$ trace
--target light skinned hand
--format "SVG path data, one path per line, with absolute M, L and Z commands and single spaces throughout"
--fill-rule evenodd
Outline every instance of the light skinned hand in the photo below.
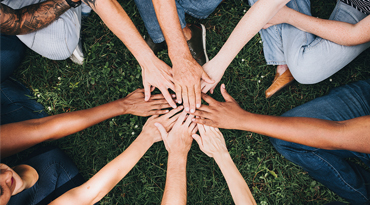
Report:
M 221 87 L 221 93 L 225 100 L 225 102 L 219 102 L 214 99 L 207 94 L 203 94 L 202 97 L 209 105 L 201 105 L 203 106 L 195 111 L 194 115 L 201 117 L 192 120 L 197 123 L 202 124 L 209 126 L 222 128 L 229 129 L 239 129 L 238 125 L 242 122 L 243 117 L 247 112 L 241 108 L 235 100 L 235 99 L 230 96 L 227 92 L 223 83 L 220 87 Z
M 201 82 L 201 90 L 203 93 L 207 93 L 209 90 L 212 95 L 213 93 L 215 88 L 222 78 L 224 74 L 224 70 L 222 69 L 218 69 L 218 66 L 216 61 L 210 60 L 212 61 L 210 61 L 203 65 L 203 69 L 214 82 L 212 83 L 208 83 L 207 81 L 203 80 Z
M 155 125 L 155 123 L 160 123 L 164 128 L 167 132 L 172 129 L 173 126 L 180 115 L 180 113 L 176 115 L 176 113 L 180 112 L 183 108 L 183 106 L 176 107 L 178 108 L 173 109 L 166 114 L 162 115 L 163 116 L 155 115 L 151 116 L 146 122 L 143 127 L 141 134 L 143 134 L 143 136 L 149 137 L 152 141 L 154 143 L 162 140 L 161 134 L 160 133 Z
M 195 109 L 201 107 L 201 79 L 208 83 L 215 83 L 207 74 L 199 64 L 191 57 L 191 59 L 184 59 L 179 63 L 173 62 L 173 78 L 175 86 L 175 91 L 177 98 L 177 103 L 183 103 L 185 111 L 192 113 L 196 110 Z
M 191 135 L 196 132 L 196 124 L 192 123 L 193 115 L 189 115 L 185 112 L 181 112 L 183 113 L 180 113 L 178 118 L 171 130 L 170 132 L 167 131 L 163 125 L 163 124 L 159 123 L 155 123 L 156 128 L 157 127 L 161 134 L 162 139 L 169 154 L 179 155 L 183 156 L 188 154 L 187 153 L 189 152 L 193 139 Z
M 215 155 L 219 155 L 224 153 L 228 153 L 228 152 L 224 138 L 222 134 L 219 130 L 218 128 L 211 127 L 206 125 L 198 124 L 198 131 L 199 129 L 200 137 L 198 134 L 194 134 L 191 136 L 195 139 L 199 146 L 202 151 L 208 156 L 213 158 Z
M 168 110 L 161 110 L 164 109 L 169 108 L 171 107 L 166 100 L 162 94 L 153 95 L 149 101 L 145 101 L 144 98 L 144 89 L 137 89 L 122 99 L 122 105 L 124 113 L 129 114 L 140 116 L 144 116 L 159 115 L 164 114 L 168 112 Z
M 292 9 L 286 6 L 284 6 L 284 7 L 280 9 L 278 13 L 271 19 L 270 20 L 263 28 L 264 29 L 266 29 L 270 27 L 271 26 L 283 23 L 286 23 L 287 21 L 286 19 L 292 10 Z
M 175 86 L 173 82 L 171 67 L 156 57 L 152 58 L 149 63 L 141 67 L 142 69 L 142 74 L 143 84 L 145 92 L 145 101 L 149 101 L 151 96 L 151 90 L 152 92 L 156 86 L 161 92 L 164 97 L 171 106 L 172 108 L 176 108 L 177 106 L 173 99 L 172 98 L 168 90 L 169 89 L 175 91 Z

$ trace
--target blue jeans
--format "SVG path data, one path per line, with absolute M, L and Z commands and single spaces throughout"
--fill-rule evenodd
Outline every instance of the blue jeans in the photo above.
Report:
M 43 111 L 43 106 L 34 100 L 29 97 L 31 94 L 29 90 L 23 85 L 10 76 L 13 72 L 19 65 L 24 56 L 25 47 L 16 36 L 1 35 L 1 65 L 1 88 L 0 86 L 1 96 L 0 100 L 1 102 L 1 120 L 0 124 L 4 124 L 22 121 L 37 118 L 44 117 L 48 115 Z
M 370 204 L 370 173 L 357 164 L 346 161 L 345 159 L 351 157 L 356 157 L 370 167 L 370 154 L 341 150 L 325 150 L 284 141 L 272 138 L 270 140 L 278 152 L 294 163 L 302 167 L 308 174 L 321 183 L 340 196 L 344 198 L 353 204 Z M 363 116 L 370 115 L 370 79 L 334 88 L 327 96 L 320 97 L 305 104 L 297 107 L 285 113 L 281 116 L 304 117 L 316 118 L 334 121 L 341 121 L 355 118 Z
M 299 83 L 306 84 L 313 84 L 324 80 L 332 75 L 344 67 L 366 49 L 370 46 L 370 42 L 355 46 L 345 46 L 339 45 L 306 32 L 300 30 L 295 27 L 288 24 L 280 24 L 271 27 L 265 30 L 262 29 L 260 32 L 263 43 L 264 54 L 267 64 L 276 65 L 280 65 L 287 64 L 293 76 Z M 362 13 L 354 8 L 344 3 L 339 0 L 329 19 L 355 24 L 365 18 L 366 14 Z M 307 15 L 311 15 L 310 10 L 310 0 L 292 0 L 286 5 L 289 7 Z M 249 0 L 250 5 L 257 1 L 255 0 Z
M 79 172 L 72 160 L 59 149 L 51 147 L 44 150 L 27 160 L 21 164 L 27 164 L 35 168 L 39 175 L 39 178 L 35 185 L 28 189 L 27 189 L 16 195 L 11 197 L 8 205 L 21 205 L 37 205 L 48 204 L 55 199 L 67 191 L 84 183 L 85 181 Z
M 208 17 L 215 9 L 221 2 L 223 0 L 203 0 L 199 1 L 193 0 L 176 0 L 176 7 L 182 29 L 186 26 L 185 13 L 186 13 L 196 18 L 200 19 L 204 19 Z M 151 0 L 134 0 L 137 6 L 146 28 L 148 32 L 154 43 L 160 43 L 165 40 L 158 22 L 156 14 Z

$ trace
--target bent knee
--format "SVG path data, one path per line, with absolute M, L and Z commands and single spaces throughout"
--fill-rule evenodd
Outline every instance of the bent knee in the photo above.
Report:
M 291 72 L 295 80 L 301 84 L 315 84 L 320 82 L 331 76 L 332 75 L 328 75 L 327 72 L 325 72 L 324 68 L 318 66 L 314 66 L 310 65 L 310 66 L 303 65 L 289 66 L 288 64 L 289 69 Z

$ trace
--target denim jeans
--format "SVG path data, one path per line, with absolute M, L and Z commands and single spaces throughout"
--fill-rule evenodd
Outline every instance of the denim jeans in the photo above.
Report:
M 221 2 L 223 0 L 203 0 L 199 1 L 193 0 L 176 0 L 176 7 L 182 29 L 186 26 L 185 13 L 186 13 L 196 18 L 200 19 L 204 19 L 208 17 L 215 9 Z M 156 14 L 151 0 L 134 0 L 137 6 L 140 14 L 144 22 L 146 28 L 148 32 L 154 43 L 160 43 L 165 40 L 158 22 Z
M 44 150 L 27 160 L 21 164 L 27 164 L 35 168 L 39 175 L 39 178 L 35 185 L 28 189 L 27 189 L 16 195 L 11 197 L 8 205 L 37 205 L 48 204 L 55 199 L 67 191 L 84 183 L 84 179 L 79 173 L 77 168 L 71 159 L 66 155 L 58 148 L 51 147 Z
M 342 150 L 325 150 L 284 141 L 272 138 L 270 140 L 278 152 L 294 163 L 302 167 L 308 174 L 321 183 L 340 196 L 344 198 L 353 204 L 370 204 L 370 173 L 360 166 L 354 163 L 347 161 L 345 158 L 354 157 L 359 159 L 370 167 L 370 154 L 366 154 L 357 152 Z M 358 82 L 342 86 L 331 90 L 327 96 L 320 97 L 305 104 L 297 107 L 285 113 L 281 116 L 304 117 L 316 118 L 334 121 L 341 121 L 355 118 L 363 116 L 370 115 L 370 79 Z
M 1 96 L 0 100 L 1 102 L 1 120 L 0 124 L 5 124 L 9 123 L 22 121 L 30 119 L 39 118 L 47 116 L 47 115 L 43 110 L 43 106 L 34 100 L 29 97 L 31 94 L 29 90 L 23 85 L 10 76 L 13 72 L 19 65 L 24 56 L 25 47 L 21 41 L 15 36 L 1 35 L 1 59 L 0 63 L 1 69 L 1 88 L 0 86 Z
M 278 65 L 287 64 L 293 76 L 299 83 L 306 84 L 313 84 L 324 80 L 332 75 L 344 67 L 366 49 L 370 46 L 370 42 L 355 46 L 343 46 L 321 38 L 309 33 L 300 30 L 295 27 L 288 24 L 279 24 L 260 31 L 263 44 L 264 53 L 267 64 Z M 362 13 L 354 8 L 344 3 L 339 0 L 329 19 L 355 24 L 365 18 L 366 14 Z M 286 5 L 289 7 L 307 15 L 311 15 L 310 10 L 310 0 L 292 0 Z M 250 5 L 257 1 L 255 0 L 249 0 Z

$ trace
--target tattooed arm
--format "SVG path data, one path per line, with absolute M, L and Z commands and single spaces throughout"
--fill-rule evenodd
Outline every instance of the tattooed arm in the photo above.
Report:
M 62 14 L 70 8 L 70 7 L 65 0 L 50 0 L 42 3 L 32 5 L 19 9 L 15 10 L 3 4 L 0 4 L 0 18 L 1 32 L 2 34 L 13 35 L 25 34 L 33 32 L 41 29 L 47 26 L 60 16 Z

